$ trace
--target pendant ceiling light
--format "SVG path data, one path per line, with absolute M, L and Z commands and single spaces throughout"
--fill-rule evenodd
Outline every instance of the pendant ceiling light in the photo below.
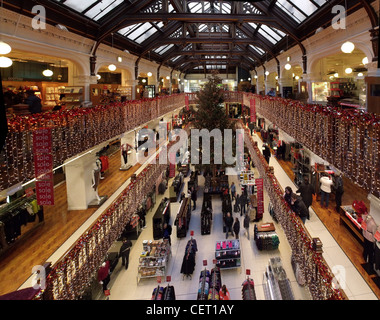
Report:
M 115 71 L 117 68 L 114 64 L 110 64 L 108 67 L 109 70 L 111 71 Z
M 369 57 L 365 57 L 362 59 L 362 63 L 365 65 L 367 65 L 369 61 L 368 58 Z
M 351 74 L 353 70 L 351 69 L 353 68 L 346 68 L 345 71 L 346 74 Z
M 355 48 L 355 45 L 351 42 L 350 41 L 346 41 L 346 42 L 342 44 L 341 48 L 342 52 L 347 53 L 352 53 Z
M 11 50 L 11 46 L 6 43 L 2 41 L 0 41 L 0 54 L 2 54 L 2 55 L 10 53 L 12 49 Z
M 43 71 L 42 74 L 46 77 L 51 77 L 53 75 L 53 71 L 49 69 L 47 69 Z
M 150 73 L 149 71 L 147 74 L 148 77 L 151 77 L 152 75 L 151 71 Z
M 0 57 L 0 67 L 2 68 L 6 68 L 10 67 L 13 63 L 13 62 L 10 58 L 6 57 Z

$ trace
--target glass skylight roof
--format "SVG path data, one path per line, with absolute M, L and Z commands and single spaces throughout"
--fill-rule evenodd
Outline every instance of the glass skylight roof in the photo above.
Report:
M 290 0 L 292 1 L 284 0 L 277 0 L 275 4 L 285 12 L 297 22 L 300 23 L 304 21 L 308 17 L 318 10 L 320 6 L 324 5 L 328 1 L 324 0 L 319 0 L 315 1 L 307 0 Z
M 161 46 L 153 50 L 155 52 L 158 54 L 162 55 L 163 54 L 174 46 L 173 44 L 171 44 L 167 45 Z

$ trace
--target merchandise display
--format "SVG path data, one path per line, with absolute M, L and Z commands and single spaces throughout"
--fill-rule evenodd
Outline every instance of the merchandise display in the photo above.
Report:
M 139 261 L 137 280 L 139 283 L 140 279 L 162 276 L 166 275 L 166 268 L 171 255 L 171 251 L 170 246 L 166 241 L 161 241 L 143 240 L 143 250 L 141 253 Z
M 158 285 L 153 291 L 151 300 L 176 300 L 174 286 L 172 286 L 168 284 L 166 287 L 161 287 Z
M 273 223 L 265 223 L 263 224 L 258 224 L 260 225 L 255 224 L 254 229 L 254 238 L 256 245 L 259 250 L 277 250 L 280 242 L 274 226 Z
M 169 222 L 170 216 L 170 200 L 166 198 L 164 198 L 161 202 L 153 217 L 153 235 L 154 241 L 163 237 L 163 228 L 164 224 Z
M 197 242 L 195 239 L 191 238 L 187 243 L 184 256 L 183 259 L 181 268 L 181 272 L 183 275 L 183 277 L 190 277 L 191 279 L 191 276 L 195 268 L 196 262 L 195 260 L 196 256 L 196 252 L 198 251 Z
M 248 277 L 247 278 L 243 283 L 242 286 L 242 299 L 245 300 L 257 300 L 253 279 L 252 279 Z
M 241 267 L 241 255 L 240 240 L 237 239 L 233 240 L 217 241 L 215 248 L 215 257 L 217 261 L 216 266 L 222 269 L 233 268 L 237 268 Z
M 177 228 L 177 237 L 180 238 L 186 237 L 187 232 L 189 228 L 189 225 L 191 217 L 191 200 L 189 197 L 185 197 L 181 202 L 175 221 L 175 224 Z
M 207 194 L 204 194 L 203 198 L 203 202 L 201 212 L 201 233 L 202 235 L 211 233 L 212 217 L 213 212 L 212 209 L 212 199 L 211 195 Z

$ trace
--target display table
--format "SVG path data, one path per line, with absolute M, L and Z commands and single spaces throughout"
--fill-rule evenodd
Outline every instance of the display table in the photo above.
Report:
M 143 240 L 143 250 L 140 256 L 139 261 L 137 280 L 137 284 L 142 279 L 147 278 L 151 278 L 166 275 L 166 270 L 171 254 L 171 250 L 170 246 L 167 241 L 161 241 Z
M 259 250 L 273 250 L 278 249 L 279 244 L 280 242 L 277 234 L 275 231 L 275 227 L 273 223 L 260 223 L 259 225 L 255 224 L 254 229 L 254 238 L 256 245 Z
M 341 206 L 340 209 L 340 223 L 341 225 L 345 225 L 353 234 L 359 241 L 363 246 L 364 243 L 364 238 L 362 234 L 362 230 L 361 225 L 354 216 L 356 215 L 355 211 L 351 205 L 347 205 L 345 206 Z
M 237 238 L 233 240 L 216 241 L 216 245 L 215 250 L 216 266 L 222 269 L 232 269 L 241 267 L 241 255 L 240 242 Z

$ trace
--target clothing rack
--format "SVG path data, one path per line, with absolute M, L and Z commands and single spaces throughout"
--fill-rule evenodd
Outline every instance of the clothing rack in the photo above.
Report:
M 204 194 L 202 207 L 201 212 L 201 233 L 202 235 L 211 233 L 212 211 L 212 199 L 211 195 L 207 194 Z
M 181 268 L 181 272 L 183 275 L 183 280 L 186 277 L 191 279 L 192 278 L 192 274 L 194 270 L 196 262 L 195 263 L 196 252 L 198 251 L 197 247 L 197 243 L 195 239 L 191 238 L 188 242 L 186 246 L 185 253 L 183 258 L 183 262 Z
M 207 300 L 208 298 L 209 291 L 210 285 L 210 273 L 206 268 L 202 271 L 201 271 L 198 290 L 197 300 Z
M 219 268 L 216 267 L 211 270 L 210 289 L 208 300 L 219 300 L 219 293 L 221 286 L 222 281 L 221 280 L 221 273 Z
M 185 197 L 182 201 L 175 221 L 175 224 L 177 228 L 177 237 L 180 238 L 186 237 L 187 231 L 189 228 L 190 221 L 191 217 L 191 201 L 189 197 Z
M 253 279 L 252 279 L 247 276 L 247 279 L 243 282 L 242 287 L 242 299 L 245 300 L 257 300 L 255 291 L 254 287 L 254 283 Z

